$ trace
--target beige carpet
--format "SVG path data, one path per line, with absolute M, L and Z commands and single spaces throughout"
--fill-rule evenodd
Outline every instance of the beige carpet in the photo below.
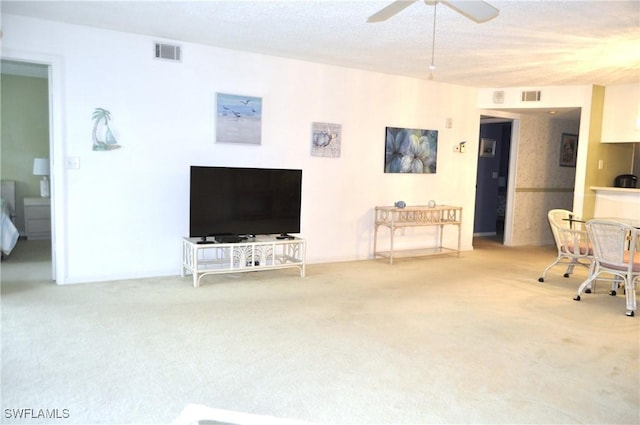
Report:
M 571 299 L 587 272 L 579 269 L 571 279 L 562 278 L 563 269 L 554 269 L 543 285 L 537 282 L 540 272 L 555 257 L 553 248 L 509 248 L 485 243 L 462 255 L 402 260 L 391 266 L 380 260 L 310 265 L 304 280 L 293 270 L 205 277 L 200 288 L 193 288 L 191 278 L 167 277 L 57 287 L 46 279 L 49 266 L 41 252 L 47 245 L 21 241 L 11 257 L 2 263 L 2 423 L 108 424 L 171 423 L 190 405 L 325 424 L 514 423 L 549 423 L 640 424 L 640 384 L 639 379 L 640 317 L 625 317 L 624 296 L 609 297 L 606 283 L 578 303 Z M 68 412 L 64 419 L 15 419 L 15 413 L 26 409 Z

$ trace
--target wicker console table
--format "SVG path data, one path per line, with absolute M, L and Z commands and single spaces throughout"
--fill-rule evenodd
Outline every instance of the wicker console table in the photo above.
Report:
M 399 208 L 391 206 L 379 206 L 375 208 L 374 253 L 374 259 L 378 257 L 388 258 L 391 265 L 395 258 L 454 253 L 459 255 L 461 243 L 461 231 L 462 207 L 439 205 L 433 207 L 423 206 L 408 206 L 404 208 Z M 438 237 L 439 242 L 437 247 L 400 250 L 394 250 L 394 234 L 396 229 L 408 227 L 420 227 L 423 226 L 439 226 Z M 456 226 L 458 234 L 457 243 L 457 248 L 448 248 L 443 246 L 443 229 L 445 225 Z M 379 226 L 390 228 L 390 234 L 389 249 L 385 251 L 379 251 L 377 242 Z

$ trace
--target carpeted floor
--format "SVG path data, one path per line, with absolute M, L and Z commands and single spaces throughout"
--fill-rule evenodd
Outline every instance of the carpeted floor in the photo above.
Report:
M 200 289 L 191 287 L 191 278 L 169 277 L 62 286 L 48 282 L 47 245 L 21 241 L 12 256 L 2 264 L 2 423 L 107 424 L 172 423 L 190 403 L 226 410 L 327 424 L 550 423 L 640 424 L 640 317 L 625 317 L 624 296 L 610 297 L 604 283 L 578 303 L 571 299 L 587 272 L 579 269 L 569 280 L 561 277 L 563 269 L 554 269 L 543 285 L 537 282 L 540 273 L 555 256 L 555 248 L 509 248 L 491 242 L 476 241 L 476 250 L 453 256 L 401 260 L 392 266 L 380 260 L 308 265 L 306 278 L 300 279 L 295 269 L 203 278 Z M 59 419 L 17 419 L 27 409 L 59 413 Z

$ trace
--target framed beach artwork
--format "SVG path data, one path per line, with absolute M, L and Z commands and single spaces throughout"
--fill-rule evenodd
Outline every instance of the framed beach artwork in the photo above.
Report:
M 576 167 L 577 155 L 577 149 L 578 135 L 573 134 L 563 133 L 561 137 L 560 158 L 559 165 L 563 167 Z
M 257 145 L 261 145 L 262 98 L 230 94 L 216 93 L 216 143 L 227 143 Z
M 408 173 L 425 174 L 436 173 L 437 165 L 437 154 L 438 130 L 411 129 L 407 128 L 386 127 L 384 173 Z
M 94 110 L 92 117 L 94 122 L 92 134 L 93 148 L 94 151 L 108 151 L 121 148 L 121 145 L 119 145 L 113 132 L 109 125 L 111 119 L 111 115 L 110 111 L 99 107 Z
M 314 122 L 312 125 L 311 155 L 314 156 L 336 158 L 340 158 L 341 142 L 341 124 L 322 123 Z

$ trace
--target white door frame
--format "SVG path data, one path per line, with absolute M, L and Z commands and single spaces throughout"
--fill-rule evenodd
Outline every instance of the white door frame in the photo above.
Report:
M 48 67 L 49 121 L 49 149 L 50 171 L 51 215 L 51 245 L 52 265 L 51 274 L 52 280 L 59 284 L 65 283 L 66 270 L 64 266 L 66 262 L 66 248 L 67 236 L 64 224 L 66 215 L 65 202 L 66 193 L 65 188 L 64 150 L 63 146 L 64 122 L 62 114 L 63 108 L 63 58 L 59 56 L 19 51 L 11 49 L 2 49 L 0 59 L 44 65 Z
M 512 122 L 509 161 L 507 182 L 507 200 L 506 204 L 503 243 L 506 246 L 511 246 L 513 242 L 513 221 L 515 205 L 514 203 L 515 197 L 515 190 L 517 166 L 517 161 L 518 145 L 520 129 L 520 116 L 514 113 L 497 110 L 481 110 L 479 115 L 500 118 Z

